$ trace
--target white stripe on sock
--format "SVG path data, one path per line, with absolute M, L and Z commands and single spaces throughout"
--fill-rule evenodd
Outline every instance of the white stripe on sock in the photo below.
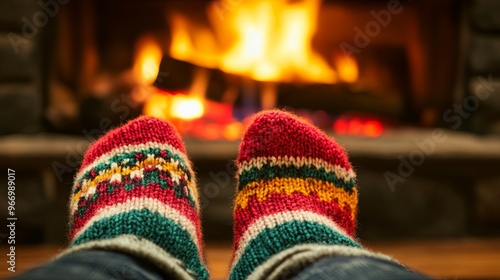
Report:
M 352 169 L 347 170 L 341 166 L 332 164 L 324 160 L 318 158 L 304 157 L 291 157 L 286 156 L 282 157 L 261 157 L 253 158 L 250 160 L 238 164 L 240 168 L 238 172 L 238 177 L 245 171 L 249 171 L 252 167 L 256 167 L 260 169 L 266 164 L 279 167 L 292 165 L 298 168 L 305 166 L 313 166 L 317 168 L 324 168 L 326 172 L 335 172 L 336 177 L 347 182 L 355 179 L 356 175 Z

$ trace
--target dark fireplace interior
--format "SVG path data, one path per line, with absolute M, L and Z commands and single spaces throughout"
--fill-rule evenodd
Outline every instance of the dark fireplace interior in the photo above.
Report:
M 64 243 L 66 202 L 74 175 L 87 145 L 108 130 L 140 115 L 151 115 L 171 121 L 182 134 L 198 175 L 206 235 L 209 240 L 228 240 L 231 230 L 231 206 L 235 184 L 232 163 L 236 156 L 239 141 L 248 117 L 261 109 L 284 108 L 305 117 L 346 146 L 358 173 L 360 190 L 359 236 L 364 239 L 498 235 L 500 231 L 500 176 L 498 172 L 500 156 L 500 39 L 499 2 L 483 0 L 405 1 L 286 0 L 272 1 L 219 0 L 212 1 L 124 0 L 53 0 L 44 5 L 34 0 L 0 2 L 0 161 L 3 168 L 17 168 L 19 215 L 24 221 L 17 240 L 27 243 Z M 2 195 L 2 209 L 8 203 Z

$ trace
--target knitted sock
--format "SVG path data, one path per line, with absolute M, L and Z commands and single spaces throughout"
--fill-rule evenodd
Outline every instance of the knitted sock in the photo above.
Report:
M 357 189 L 355 185 L 355 175 L 344 149 L 319 130 L 288 113 L 280 111 L 268 111 L 256 115 L 247 130 L 241 143 L 238 161 L 238 188 L 234 208 L 234 248 L 230 279 L 285 279 L 320 258 L 338 255 L 377 255 L 364 250 L 353 238 L 356 222 L 357 200 Z
M 66 254 L 79 250 L 98 249 L 120 251 L 150 261 L 168 274 L 184 279 L 208 279 L 208 273 L 203 261 L 202 238 L 199 215 L 199 206 L 196 183 L 183 143 L 174 128 L 169 124 L 161 120 L 149 117 L 141 117 L 111 131 L 90 146 L 84 157 L 81 167 L 75 178 L 70 205 L 70 247 L 62 254 Z

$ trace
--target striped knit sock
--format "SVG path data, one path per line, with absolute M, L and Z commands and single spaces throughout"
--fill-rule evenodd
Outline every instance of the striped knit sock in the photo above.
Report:
M 359 243 L 353 239 L 356 222 L 357 200 L 357 189 L 355 185 L 355 175 L 344 149 L 319 130 L 288 113 L 280 111 L 268 111 L 256 115 L 246 132 L 241 145 L 238 160 L 238 190 L 234 207 L 234 248 L 230 279 L 284 279 L 320 258 L 338 255 L 376 255 L 362 249 Z
M 119 128 L 113 130 L 91 145 L 85 155 L 80 169 L 76 176 L 70 203 L 70 246 L 63 254 L 81 250 L 98 249 L 119 251 L 150 261 L 168 274 L 183 279 L 208 279 L 208 273 L 203 261 L 202 243 L 196 182 L 183 144 L 174 128 L 169 124 L 161 120 L 149 117 L 141 117 Z

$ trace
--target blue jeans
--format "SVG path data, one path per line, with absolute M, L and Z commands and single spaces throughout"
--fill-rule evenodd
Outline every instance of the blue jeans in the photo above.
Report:
M 370 257 L 357 257 L 348 256 L 344 257 L 331 257 L 322 259 L 307 267 L 291 279 L 294 280 L 328 280 L 332 279 L 347 280 L 409 280 L 432 279 L 428 277 L 407 269 L 396 263 Z
M 125 254 L 110 251 L 93 250 L 77 252 L 62 257 L 46 264 L 14 277 L 15 280 L 43 280 L 47 279 L 58 280 L 100 279 L 107 280 L 118 279 L 123 280 L 132 279 L 136 280 L 143 279 L 153 280 L 162 279 L 175 279 L 171 276 L 166 275 L 157 268 L 148 263 Z M 430 279 L 430 278 L 409 270 L 397 264 L 386 261 L 368 257 L 331 257 L 322 259 L 307 267 L 292 279 L 297 280 L 324 280 L 329 279 L 352 280 L 366 280 L 395 279 L 399 280 L 408 279 Z
M 116 279 L 131 280 L 148 279 L 146 280 L 175 279 L 163 274 L 159 269 L 148 263 L 125 254 L 118 252 L 95 250 L 81 251 L 66 255 L 12 278 L 16 280 L 45 280 L 49 279 L 56 280 L 72 280 L 95 279 L 109 280 Z

